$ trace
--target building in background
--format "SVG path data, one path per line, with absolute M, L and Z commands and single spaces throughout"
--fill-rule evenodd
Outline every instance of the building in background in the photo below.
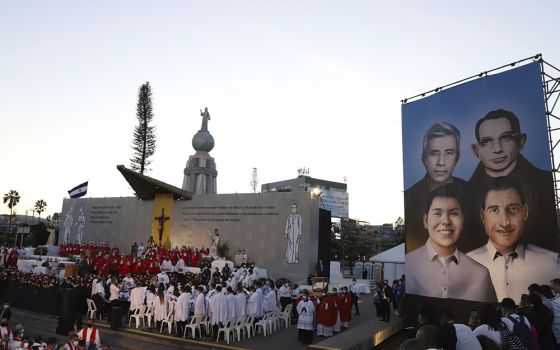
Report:
M 261 188 L 261 192 L 310 192 L 321 196 L 321 208 L 331 211 L 331 218 L 349 219 L 349 199 L 347 191 L 347 184 L 343 183 L 319 179 L 304 175 L 302 170 L 297 178 L 262 184 Z

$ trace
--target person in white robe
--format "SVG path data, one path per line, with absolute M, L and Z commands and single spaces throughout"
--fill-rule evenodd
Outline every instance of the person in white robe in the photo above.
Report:
M 315 310 L 313 302 L 308 297 L 307 293 L 304 293 L 303 299 L 297 304 L 296 309 L 298 313 L 298 321 L 297 325 L 298 331 L 298 339 L 305 345 L 311 344 L 313 340 L 314 320 L 314 312 Z
M 237 318 L 246 316 L 247 301 L 247 297 L 242 287 L 238 287 L 237 292 L 235 296 L 235 310 Z
M 146 298 L 144 288 L 142 287 L 134 287 L 130 292 L 128 300 L 130 303 L 130 311 L 133 312 L 140 306 L 144 304 Z
M 226 297 L 227 305 L 227 319 L 231 319 L 239 316 L 236 314 L 236 300 L 232 287 L 227 287 L 227 293 Z
M 257 316 L 256 314 L 257 319 L 259 319 L 263 317 L 264 313 L 263 302 L 263 297 L 262 290 L 258 284 L 255 293 L 256 295 L 257 293 Z
M 181 289 L 181 293 L 178 298 L 175 307 L 175 320 L 178 324 L 178 330 L 179 334 L 184 334 L 184 328 L 187 322 L 190 312 L 191 296 L 190 291 L 191 293 L 190 287 L 182 286 Z
M 145 292 L 146 296 L 146 300 L 147 308 L 149 308 L 153 306 L 153 303 L 157 295 L 154 288 L 152 287 L 150 288 L 148 288 Z
M 163 272 L 172 272 L 173 268 L 173 264 L 172 263 L 169 259 L 169 257 L 166 257 L 165 260 L 163 260 L 160 266 L 160 270 Z
M 177 262 L 174 269 L 175 271 L 176 272 L 180 274 L 185 274 L 185 263 L 183 259 L 181 257 Z
M 154 308 L 154 318 L 156 322 L 156 325 L 159 327 L 161 321 L 165 319 L 166 319 L 168 310 L 168 298 L 165 294 L 163 290 L 158 290 L 158 295 L 154 298 L 153 302 Z
M 170 280 L 169 281 L 169 276 L 163 271 L 159 273 L 158 273 L 156 277 L 157 278 L 157 282 L 158 286 L 162 283 L 166 286 L 168 285 Z
M 257 319 L 258 309 L 258 300 L 259 296 L 256 292 L 255 286 L 250 288 L 251 294 L 247 302 L 247 304 L 246 311 L 248 315 L 253 316 Z
M 123 278 L 122 282 L 124 286 L 124 290 L 127 291 L 129 291 L 135 288 L 135 282 L 130 273 L 129 273 Z
M 271 282 L 271 288 L 269 292 L 264 297 L 263 308 L 265 313 L 268 312 L 275 311 L 277 307 L 277 303 L 276 292 L 274 288 L 274 286 Z
M 219 284 L 216 288 L 216 292 L 209 300 L 209 308 L 211 311 L 211 324 L 215 326 L 222 326 L 226 324 L 228 315 L 227 312 L 227 298 L 222 292 L 222 288 Z
M 204 290 L 202 286 L 197 287 L 197 294 L 194 305 L 194 315 L 202 318 L 206 316 L 207 315 L 205 299 Z

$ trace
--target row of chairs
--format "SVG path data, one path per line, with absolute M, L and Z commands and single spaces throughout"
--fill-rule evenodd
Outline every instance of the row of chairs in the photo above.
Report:
M 230 338 L 241 340 L 241 335 L 245 339 L 260 333 L 266 336 L 281 328 L 282 323 L 287 329 L 291 323 L 291 317 L 293 305 L 289 303 L 283 311 L 277 310 L 265 313 L 262 319 L 254 323 L 254 316 L 245 316 L 229 319 L 223 327 L 218 329 L 217 338 L 218 343 L 221 334 L 224 338 L 229 345 Z M 131 325 L 133 320 L 137 329 L 139 326 L 151 328 L 154 317 L 154 306 L 141 305 L 129 315 L 129 327 L 133 326 Z M 212 334 L 212 329 L 209 317 L 191 316 L 190 322 L 186 325 L 183 333 L 183 337 L 187 337 L 189 329 L 194 340 L 196 337 L 196 330 L 201 335 L 201 326 L 207 333 Z M 174 319 L 174 311 L 172 306 L 166 317 L 161 323 L 160 332 L 163 332 L 165 325 L 170 335 L 174 327 L 177 332 L 177 324 Z M 87 299 L 88 310 L 87 315 L 92 318 L 96 317 L 97 309 L 92 299 Z

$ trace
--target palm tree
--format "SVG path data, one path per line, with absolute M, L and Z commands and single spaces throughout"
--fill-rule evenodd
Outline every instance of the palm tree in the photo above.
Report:
M 19 193 L 15 190 L 10 190 L 9 192 L 5 194 L 3 198 L 3 202 L 4 204 L 8 203 L 8 207 L 10 210 L 10 216 L 13 216 L 13 208 L 19 203 L 20 199 Z
M 36 201 L 34 209 L 38 214 L 39 216 L 39 222 L 41 213 L 45 211 L 47 206 L 47 204 L 44 200 L 40 199 L 41 200 Z

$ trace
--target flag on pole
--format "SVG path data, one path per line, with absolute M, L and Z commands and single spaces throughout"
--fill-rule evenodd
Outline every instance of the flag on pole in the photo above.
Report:
M 70 198 L 78 198 L 83 196 L 87 194 L 88 182 L 88 181 L 85 182 L 79 185 L 68 191 Z

